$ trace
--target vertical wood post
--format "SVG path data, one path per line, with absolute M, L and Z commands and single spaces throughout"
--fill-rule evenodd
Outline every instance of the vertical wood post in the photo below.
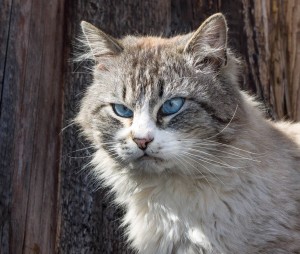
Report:
M 60 133 L 62 125 L 63 78 L 63 16 L 64 6 L 63 1 L 30 0 L 20 1 L 15 0 L 11 1 L 6 0 L 1 2 L 1 29 L 1 59 L 0 70 L 1 76 L 0 159 L 1 198 L 0 253 L 54 253 L 57 233 L 58 216 L 58 195 L 61 142 Z

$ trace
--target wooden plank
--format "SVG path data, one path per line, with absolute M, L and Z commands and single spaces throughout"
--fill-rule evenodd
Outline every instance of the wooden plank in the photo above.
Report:
M 300 121 L 300 59 L 300 5 L 299 1 L 296 0 L 286 1 L 286 13 L 283 17 L 287 34 L 287 55 L 288 63 L 287 68 L 288 88 L 286 93 L 289 100 L 287 98 L 288 108 L 288 115 L 294 120 Z
M 300 64 L 300 56 L 299 51 L 300 39 L 299 35 L 300 11 L 300 1 L 254 1 L 244 0 L 245 26 L 247 36 L 248 66 L 249 64 L 250 75 L 254 77 L 253 81 L 260 92 L 259 95 L 269 107 L 272 111 L 271 115 L 276 119 L 280 119 L 285 118 L 293 120 L 300 120 L 299 106 L 300 96 L 300 76 L 299 72 Z
M 0 83 L 0 104 L 1 106 L 2 96 L 3 81 L 5 69 L 5 65 L 7 58 L 8 38 L 9 33 L 10 29 L 10 24 L 12 16 L 11 14 L 12 6 L 12 2 L 11 0 L 9 1 L 2 1 L 0 7 L 1 5 L 0 14 Z
M 10 203 L 7 207 L 10 213 L 9 224 L 9 248 L 4 249 L 2 253 L 54 253 L 57 227 L 57 212 L 58 182 L 60 158 L 60 136 L 63 92 L 62 88 L 63 22 L 63 1 L 48 1 L 27 0 L 23 1 L 13 1 L 7 54 L 7 58 L 3 80 L 3 99 L 1 109 L 1 128 L 7 136 L 4 140 L 10 149 L 6 149 L 1 141 L 1 151 L 6 154 L 5 162 L 10 165 L 3 165 L 1 153 L 1 171 L 6 170 L 12 178 L 11 183 L 8 189 L 11 189 Z
M 11 95 L 13 91 L 13 85 L 11 86 L 4 85 L 4 77 L 10 78 L 13 73 L 9 73 L 9 68 L 7 68 L 6 63 L 8 61 L 8 57 L 7 53 L 10 45 L 9 37 L 12 15 L 11 11 L 12 9 L 12 1 L 2 1 L 0 4 L 0 83 L 0 156 L 0 254 L 9 254 L 11 249 L 10 244 L 10 226 L 11 216 L 10 212 L 11 202 L 11 187 L 12 179 L 10 167 L 11 167 L 11 155 L 13 147 L 12 141 L 14 133 L 15 119 L 13 115 L 15 98 Z

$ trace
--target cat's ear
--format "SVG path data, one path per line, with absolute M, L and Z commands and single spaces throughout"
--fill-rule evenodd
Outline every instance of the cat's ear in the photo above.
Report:
M 227 23 L 225 17 L 221 13 L 217 13 L 208 18 L 193 34 L 192 36 L 185 46 L 184 51 L 185 52 L 192 55 L 194 59 L 194 63 L 197 68 L 204 69 L 210 68 L 214 71 L 218 71 L 221 67 L 226 65 L 227 59 L 227 55 L 226 51 L 227 47 Z
M 82 40 L 85 45 L 89 47 L 90 51 L 89 56 L 90 54 L 90 58 L 94 57 L 95 61 L 96 60 L 104 56 L 110 56 L 117 55 L 123 51 L 123 47 L 122 46 L 117 40 L 113 38 L 94 26 L 87 22 L 83 21 L 82 20 L 81 25 L 81 26 L 84 36 L 83 40 Z

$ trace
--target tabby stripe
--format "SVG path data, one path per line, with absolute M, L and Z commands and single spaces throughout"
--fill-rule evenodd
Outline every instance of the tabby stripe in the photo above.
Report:
M 126 91 L 126 86 L 124 86 L 122 90 L 122 95 L 123 101 L 125 101 L 126 95 L 127 89 Z
M 218 116 L 216 113 L 215 109 L 206 103 L 201 101 L 193 100 L 195 102 L 199 105 L 213 118 L 219 122 L 224 124 L 228 124 L 230 121 L 230 119 L 224 119 Z
M 108 106 L 104 104 L 99 106 L 98 106 L 94 109 L 93 109 L 91 113 L 94 115 L 99 113 L 102 108 L 106 106 Z
M 160 79 L 159 78 L 158 85 L 159 93 L 159 97 L 162 98 L 164 90 L 164 80 Z

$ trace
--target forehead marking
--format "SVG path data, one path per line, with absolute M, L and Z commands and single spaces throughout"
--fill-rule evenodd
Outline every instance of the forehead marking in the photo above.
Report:
M 159 79 L 158 82 L 158 95 L 161 99 L 162 98 L 164 91 L 164 80 L 163 79 Z
M 122 95 L 123 101 L 125 101 L 127 89 L 126 90 L 126 85 L 124 85 L 122 89 Z

